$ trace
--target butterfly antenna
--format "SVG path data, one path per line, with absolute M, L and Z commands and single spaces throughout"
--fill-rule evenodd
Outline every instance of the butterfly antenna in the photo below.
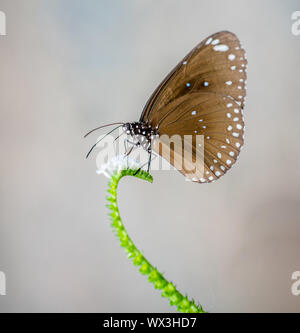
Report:
M 119 137 L 121 136 L 125 133 L 123 132 L 117 136 L 114 140 L 114 143 L 117 139 L 121 138 Z
M 99 129 L 110 126 L 119 124 L 124 125 L 124 123 L 118 122 L 114 123 L 113 123 L 100 126 L 91 130 L 86 134 L 85 133 L 84 138 L 86 137 L 93 132 Z
M 114 131 L 122 126 L 123 126 L 123 122 L 122 125 L 120 125 L 116 127 L 112 130 L 110 131 L 106 134 L 92 146 L 88 153 L 87 152 L 86 158 L 88 158 L 90 154 L 97 145 L 100 142 L 106 137 Z

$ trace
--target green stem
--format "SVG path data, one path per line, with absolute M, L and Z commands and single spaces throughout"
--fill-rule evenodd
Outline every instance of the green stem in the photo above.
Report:
M 147 172 L 140 170 L 139 171 L 131 169 L 124 169 L 114 173 L 111 177 L 108 186 L 108 190 L 109 195 L 107 198 L 108 202 L 107 206 L 110 211 L 111 225 L 113 228 L 117 237 L 119 238 L 121 247 L 123 247 L 129 258 L 135 266 L 139 266 L 139 272 L 143 275 L 148 276 L 148 281 L 153 284 L 154 288 L 162 291 L 161 296 L 169 299 L 170 306 L 177 306 L 177 311 L 185 313 L 205 313 L 201 306 L 195 304 L 194 300 L 189 300 L 187 296 L 183 296 L 176 288 L 173 283 L 167 281 L 159 271 L 148 262 L 148 261 L 136 247 L 130 238 L 125 229 L 121 220 L 117 204 L 117 189 L 118 183 L 123 176 L 133 176 L 151 182 L 153 181 L 152 176 Z

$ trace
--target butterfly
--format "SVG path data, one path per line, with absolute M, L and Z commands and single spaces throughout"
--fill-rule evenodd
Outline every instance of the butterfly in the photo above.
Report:
M 149 172 L 152 151 L 164 157 L 172 165 L 176 167 L 178 158 L 182 158 L 184 163 L 181 168 L 176 168 L 189 180 L 200 183 L 208 183 L 214 181 L 224 175 L 236 161 L 244 142 L 244 126 L 243 111 L 246 93 L 246 77 L 247 62 L 245 52 L 235 34 L 227 31 L 222 31 L 208 37 L 191 50 L 166 77 L 152 94 L 146 104 L 138 121 L 131 123 L 117 123 L 129 137 L 133 139 L 133 145 L 143 147 L 149 154 L 148 170 Z M 170 145 L 170 154 L 162 154 L 162 147 L 168 143 L 162 137 L 171 137 L 175 135 L 183 139 L 186 135 L 192 137 L 192 141 L 182 151 L 182 143 Z M 192 173 L 185 165 L 188 159 L 184 156 L 192 156 L 193 160 L 199 151 L 202 157 L 200 162 L 196 163 Z M 203 137 L 202 144 L 197 144 L 195 138 L 198 134 Z M 105 126 L 101 126 L 91 131 L 87 135 L 95 130 Z M 88 156 L 97 143 L 89 151 Z

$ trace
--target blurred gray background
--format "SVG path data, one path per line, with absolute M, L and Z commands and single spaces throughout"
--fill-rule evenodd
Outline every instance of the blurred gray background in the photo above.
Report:
M 113 121 L 137 121 L 148 97 L 171 68 L 202 39 L 219 30 L 230 30 L 237 34 L 248 54 L 248 93 L 245 111 L 246 141 L 238 162 L 228 174 L 213 184 L 199 185 L 186 182 L 180 173 L 155 170 L 153 185 L 130 177 L 121 181 L 118 194 L 120 210 L 129 234 L 151 263 L 157 266 L 180 290 L 201 303 L 209 312 L 299 312 L 300 298 L 291 294 L 292 273 L 300 269 L 300 169 L 299 129 L 300 119 L 299 68 L 300 38 L 291 34 L 291 14 L 300 8 L 299 1 L 249 0 L 245 1 L 163 0 L 158 1 L 36 0 L 0 0 L 0 10 L 5 12 L 7 20 L 7 36 L 0 36 L 0 116 L 1 173 L 0 270 L 5 272 L 7 280 L 7 296 L 0 296 L 0 312 L 162 312 L 175 311 L 128 261 L 112 232 L 104 205 L 107 179 L 96 174 L 95 159 L 85 160 L 85 154 L 96 137 L 83 140 L 83 134 L 90 128 Z

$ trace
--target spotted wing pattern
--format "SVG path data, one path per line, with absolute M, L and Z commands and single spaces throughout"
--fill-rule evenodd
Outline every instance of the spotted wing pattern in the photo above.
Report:
M 183 160 L 186 161 L 185 156 L 193 156 L 195 160 L 195 164 L 196 172 L 190 173 L 186 170 L 183 163 L 182 168 L 175 167 L 190 180 L 204 183 L 213 181 L 225 174 L 236 161 L 243 143 L 244 125 L 241 106 L 234 101 L 229 97 L 209 92 L 196 92 L 192 98 L 189 96 L 184 96 L 175 100 L 168 105 L 166 109 L 172 111 L 159 126 L 160 136 L 153 147 L 154 151 L 158 153 L 175 166 L 174 158 L 177 158 L 177 165 L 181 165 L 178 160 L 184 150 Z M 201 135 L 203 139 L 199 144 L 194 140 L 193 145 L 186 144 L 183 140 L 173 147 L 173 158 L 167 154 L 163 154 L 159 147 L 162 139 L 164 133 L 171 137 L 178 135 L 181 137 Z
M 172 71 L 163 81 L 150 98 L 144 109 L 140 121 L 147 122 L 157 128 L 160 136 L 164 134 L 171 136 L 176 134 L 182 137 L 189 135 L 203 135 L 204 141 L 204 147 L 203 156 L 204 168 L 201 173 L 199 164 L 197 173 L 191 176 L 183 167 L 180 171 L 190 180 L 200 182 L 211 182 L 222 176 L 235 163 L 243 143 L 244 130 L 243 111 L 246 89 L 246 74 L 247 62 L 244 51 L 235 35 L 225 31 L 213 35 L 204 40 L 191 51 Z M 174 164 L 174 157 L 182 152 L 180 147 L 173 146 L 173 158 L 167 158 L 171 164 Z M 197 152 L 196 139 L 193 144 L 186 149 L 195 157 Z M 153 149 L 159 153 L 159 149 L 156 144 Z

